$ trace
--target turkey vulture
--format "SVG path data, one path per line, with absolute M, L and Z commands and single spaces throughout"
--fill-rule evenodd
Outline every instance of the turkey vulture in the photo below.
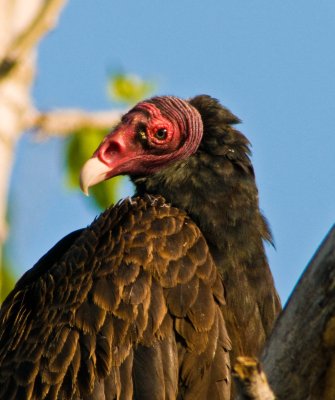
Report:
M 232 126 L 240 121 L 215 99 L 204 94 L 187 101 L 171 96 L 155 97 L 140 103 L 124 115 L 120 123 L 104 140 L 82 169 L 81 184 L 84 191 L 96 183 L 120 174 L 129 174 L 136 187 L 136 196 L 124 200 L 102 213 L 88 228 L 75 231 L 61 240 L 20 279 L 3 304 L 0 315 L 0 399 L 225 399 L 230 399 L 230 366 L 238 355 L 256 355 L 260 350 L 280 309 L 280 304 L 266 259 L 263 241 L 271 241 L 271 235 L 266 222 L 260 211 L 248 140 Z

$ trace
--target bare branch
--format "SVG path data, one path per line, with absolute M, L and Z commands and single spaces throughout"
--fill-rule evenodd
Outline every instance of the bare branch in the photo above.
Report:
M 65 136 L 83 128 L 91 127 L 92 128 L 109 129 L 116 125 L 119 121 L 124 112 L 120 110 L 103 111 L 95 112 L 87 112 L 77 109 L 68 109 L 64 110 L 55 110 L 50 112 L 42 113 L 36 112 L 28 117 L 29 119 L 27 124 L 30 129 L 37 130 L 40 136 Z
M 44 34 L 56 25 L 61 9 L 67 0 L 0 0 L 0 118 L 1 122 L 0 131 L 0 281 L 2 269 L 2 247 L 7 235 L 6 214 L 9 183 L 13 163 L 16 144 L 24 131 L 28 129 L 27 121 L 32 112 L 31 86 L 35 75 L 35 49 Z
M 50 30 L 55 26 L 59 18 L 60 12 L 66 1 L 67 0 L 45 0 L 42 4 L 36 15 L 24 30 L 17 36 L 14 39 L 10 44 L 6 54 L 0 64 L 0 79 L 2 79 L 12 72 L 19 64 L 21 60 L 35 48 L 41 38 Z
M 305 399 L 318 399 L 329 400 L 335 398 L 335 266 L 335 225 L 323 242 L 303 274 L 276 325 L 263 353 L 262 362 L 272 388 L 278 399 L 300 400 Z
M 275 396 L 269 386 L 266 376 L 261 367 L 259 362 L 256 358 L 246 357 L 238 357 L 232 373 L 235 380 L 237 392 L 237 400 L 275 400 Z

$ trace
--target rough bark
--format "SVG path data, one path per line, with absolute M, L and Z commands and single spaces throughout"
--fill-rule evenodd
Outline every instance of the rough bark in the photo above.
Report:
M 277 399 L 282 400 L 313 400 L 328 400 L 335 399 L 335 225 L 329 233 L 310 262 L 292 294 L 287 305 L 278 320 L 271 336 L 263 352 L 262 361 L 263 366 Z

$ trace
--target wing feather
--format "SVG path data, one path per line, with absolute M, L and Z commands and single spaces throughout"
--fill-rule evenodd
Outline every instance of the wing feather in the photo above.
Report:
M 178 394 L 190 399 L 199 390 L 202 394 L 214 383 L 223 381 L 229 386 L 228 375 L 230 343 L 224 323 L 224 295 L 222 282 L 201 232 L 185 213 L 168 205 L 162 198 L 148 196 L 126 200 L 106 211 L 87 228 L 71 234 L 60 242 L 23 277 L 4 303 L 0 313 L 0 399 L 22 398 L 27 399 L 132 399 L 137 390 L 143 399 L 175 399 Z M 213 381 L 214 361 L 224 365 Z

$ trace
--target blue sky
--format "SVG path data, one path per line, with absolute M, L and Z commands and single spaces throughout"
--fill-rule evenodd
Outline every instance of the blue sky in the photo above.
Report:
M 188 0 L 167 2 L 151 0 L 113 2 L 109 0 L 70 0 L 62 15 L 57 29 L 46 37 L 39 49 L 37 81 L 33 91 L 36 104 L 41 109 L 76 107 L 88 109 L 105 109 L 110 107 L 105 88 L 108 72 L 120 68 L 157 81 L 159 94 L 172 94 L 186 98 L 196 94 L 205 93 L 216 97 L 243 120 L 240 129 L 253 143 L 253 158 L 260 194 L 261 207 L 270 222 L 277 249 L 267 248 L 270 263 L 280 295 L 285 302 L 311 256 L 335 220 L 335 80 L 334 76 L 335 66 L 335 1 L 327 0 L 235 1 L 213 0 L 198 2 Z M 82 194 L 66 190 L 64 179 L 63 144 L 57 138 L 38 144 L 28 133 L 19 144 L 11 187 L 10 202 L 12 226 L 10 242 L 10 255 L 18 275 L 28 268 L 57 241 L 72 230 L 88 225 L 97 213 Z

